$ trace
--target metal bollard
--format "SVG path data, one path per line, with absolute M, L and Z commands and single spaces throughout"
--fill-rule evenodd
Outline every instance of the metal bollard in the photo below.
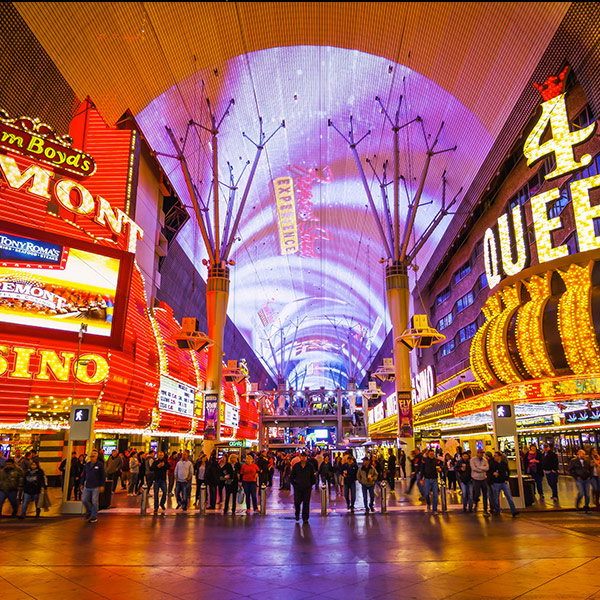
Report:
M 207 490 L 207 487 L 205 483 L 202 483 L 200 489 L 199 503 L 200 503 L 199 511 L 201 515 L 205 515 L 206 513 Z
M 327 513 L 327 487 L 325 483 L 323 483 L 322 482 L 320 491 L 321 507 L 321 515 L 326 517 Z
M 142 487 L 141 501 L 140 514 L 142 515 L 146 515 L 147 508 L 148 502 L 148 488 L 146 484 L 145 483 Z
M 385 481 L 380 482 L 381 492 L 381 510 L 382 514 L 388 513 L 387 512 L 387 493 L 388 495 L 387 485 Z
M 442 512 L 447 512 L 447 491 L 446 484 L 444 480 L 442 480 L 441 483 L 440 487 L 441 503 Z
M 262 516 L 266 515 L 266 494 L 267 486 L 264 484 L 262 484 L 260 494 L 260 512 Z

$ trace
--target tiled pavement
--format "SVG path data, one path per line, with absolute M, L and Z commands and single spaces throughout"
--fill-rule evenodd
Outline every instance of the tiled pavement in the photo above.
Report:
M 380 598 L 450 599 L 477 598 L 569 599 L 600 598 L 600 513 L 550 512 L 522 513 L 516 520 L 507 515 L 492 518 L 455 512 L 435 517 L 418 510 L 372 515 L 335 512 L 326 517 L 313 514 L 308 525 L 298 524 L 283 511 L 287 500 L 275 493 L 271 505 L 281 504 L 281 513 L 228 517 L 213 513 L 203 517 L 195 513 L 140 517 L 134 513 L 102 512 L 97 524 L 87 524 L 81 518 L 67 517 L 0 521 L 0 600 L 83 600 L 147 600 L 170 599 L 227 600 L 236 598 L 301 600 L 305 598 L 344 600 Z M 117 493 L 116 505 L 128 502 Z

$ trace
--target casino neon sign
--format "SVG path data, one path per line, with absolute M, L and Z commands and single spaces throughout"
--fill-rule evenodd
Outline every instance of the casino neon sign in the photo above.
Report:
M 542 114 L 525 142 L 523 150 L 529 167 L 545 157 L 554 156 L 555 168 L 544 177 L 547 181 L 578 171 L 591 163 L 592 157 L 586 153 L 577 161 L 574 152 L 575 147 L 589 140 L 596 130 L 596 122 L 580 130 L 571 131 L 566 106 L 566 95 L 563 91 L 568 72 L 568 66 L 558 77 L 552 77 L 542 85 L 536 85 L 543 95 Z M 515 276 L 529 265 L 531 258 L 525 236 L 525 218 L 523 205 L 517 204 L 509 214 L 504 214 L 498 219 L 496 227 L 487 229 L 484 235 L 484 261 L 487 279 L 490 289 L 498 285 L 504 276 Z M 569 256 L 569 248 L 565 244 L 553 246 L 552 233 L 561 229 L 563 225 L 561 216 L 549 217 L 548 208 L 561 197 L 560 187 L 530 197 L 535 242 L 539 264 Z M 590 205 L 590 191 L 600 186 L 600 175 L 595 175 L 584 179 L 573 181 L 569 185 L 580 253 L 600 248 L 600 236 L 595 236 L 594 219 L 600 218 L 600 205 Z M 549 140 L 542 142 L 545 130 L 552 132 Z
M 109 364 L 104 356 L 94 353 L 84 353 L 75 361 L 75 352 L 63 351 L 58 352 L 54 350 L 24 346 L 0 344 L 0 377 L 7 377 L 11 379 L 31 379 L 41 381 L 53 379 L 62 382 L 73 381 L 73 375 L 78 382 L 91 385 L 101 383 L 107 379 L 109 371 Z M 8 357 L 12 358 L 9 364 Z

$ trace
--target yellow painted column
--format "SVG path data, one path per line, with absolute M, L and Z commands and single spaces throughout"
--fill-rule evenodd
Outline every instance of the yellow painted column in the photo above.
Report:
M 221 422 L 220 424 L 221 402 L 222 371 L 224 332 L 227 316 L 227 309 L 229 293 L 229 268 L 210 267 L 207 282 L 207 291 L 206 295 L 208 335 L 215 343 L 208 348 L 207 383 L 207 392 L 216 394 L 218 399 L 216 436 L 217 442 L 220 438 Z
M 394 352 L 395 386 L 398 402 L 398 434 L 401 440 L 408 444 L 408 450 L 413 448 L 413 433 L 411 387 L 411 377 L 409 349 L 396 339 L 409 327 L 409 286 L 406 266 L 402 264 L 391 264 L 386 269 L 386 283 L 387 297 L 394 338 Z

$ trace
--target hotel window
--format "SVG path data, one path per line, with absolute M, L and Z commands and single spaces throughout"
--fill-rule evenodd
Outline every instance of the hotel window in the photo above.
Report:
M 474 295 L 473 290 L 459 299 L 456 304 L 456 313 L 460 312 L 465 309 L 469 306 L 474 303 Z
M 440 357 L 442 357 L 446 356 L 455 350 L 455 343 L 454 339 L 452 339 L 440 346 L 440 352 L 439 350 Z
M 474 322 L 460 329 L 458 332 L 459 343 L 462 343 L 472 338 L 475 334 L 478 328 L 476 322 Z
M 471 266 L 470 261 L 465 262 L 454 274 L 453 279 L 454 285 L 460 281 L 469 274 L 471 270 Z
M 549 219 L 555 218 L 559 216 L 570 201 L 570 195 L 568 192 L 568 186 L 565 186 L 561 189 L 560 196 L 557 200 L 552 203 L 547 212 Z
M 453 313 L 449 313 L 443 317 L 438 321 L 437 325 L 437 329 L 440 331 L 446 328 L 452 324 L 453 320 Z
M 586 105 L 582 111 L 572 120 L 573 125 L 578 129 L 582 129 L 586 127 L 591 124 L 594 120 L 594 118 L 589 105 Z
M 436 298 L 435 305 L 438 306 L 449 299 L 450 297 L 450 288 L 446 287 L 438 294 Z

